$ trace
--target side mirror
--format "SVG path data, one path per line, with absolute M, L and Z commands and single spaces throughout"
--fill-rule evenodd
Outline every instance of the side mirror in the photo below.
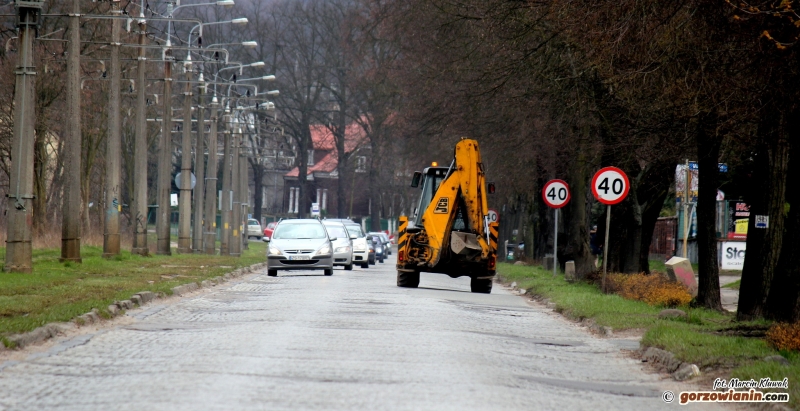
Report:
M 356 239 L 359 237 L 355 236 L 350 236 L 350 239 Z
M 263 237 L 263 241 L 268 242 L 270 241 L 270 237 Z
M 414 188 L 418 187 L 422 176 L 422 173 L 418 171 L 415 171 L 413 176 L 412 181 L 410 186 Z
M 488 183 L 488 193 L 491 194 L 495 194 L 496 189 L 494 183 Z
M 339 238 L 335 237 L 330 237 L 329 240 L 330 241 L 332 242 L 337 240 Z

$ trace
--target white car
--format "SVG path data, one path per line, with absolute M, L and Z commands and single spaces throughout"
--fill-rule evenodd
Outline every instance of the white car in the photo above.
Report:
M 348 232 L 342 223 L 324 221 L 323 225 L 327 231 L 329 238 L 335 238 L 335 240 L 331 240 L 333 248 L 333 266 L 343 266 L 347 270 L 352 270 L 353 266 L 352 257 L 352 243 Z
M 261 240 L 263 236 L 263 230 L 258 220 L 254 219 L 248 219 L 247 224 L 247 228 L 246 232 L 248 238 L 253 238 Z
M 344 224 L 348 231 L 353 244 L 353 257 L 352 259 L 354 264 L 360 264 L 361 268 L 369 268 L 369 247 L 365 233 L 362 231 L 361 226 L 356 223 L 344 223 Z

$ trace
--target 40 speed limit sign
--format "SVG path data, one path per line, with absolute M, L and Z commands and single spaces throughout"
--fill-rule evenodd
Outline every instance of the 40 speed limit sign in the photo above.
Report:
M 592 180 L 592 190 L 593 194 L 598 201 L 607 205 L 614 205 L 619 203 L 625 199 L 629 191 L 630 185 L 627 175 L 620 169 L 615 167 L 606 167 L 599 170 L 594 176 Z
M 569 186 L 565 181 L 558 179 L 547 181 L 542 190 L 542 196 L 545 203 L 550 207 L 556 209 L 564 207 L 569 202 L 570 198 Z

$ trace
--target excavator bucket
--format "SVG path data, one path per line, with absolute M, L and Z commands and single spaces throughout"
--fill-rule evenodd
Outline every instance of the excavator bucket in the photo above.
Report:
M 451 250 L 456 254 L 460 255 L 479 254 L 482 252 L 482 248 L 478 242 L 475 234 L 460 232 L 451 232 L 451 236 L 450 240 Z

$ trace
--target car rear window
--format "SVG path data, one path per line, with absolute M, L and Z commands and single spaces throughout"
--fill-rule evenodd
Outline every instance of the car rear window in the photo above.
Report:
M 326 231 L 324 229 L 321 224 L 294 224 L 288 223 L 290 224 L 283 223 L 278 226 L 273 234 L 273 239 L 323 239 L 327 237 Z

